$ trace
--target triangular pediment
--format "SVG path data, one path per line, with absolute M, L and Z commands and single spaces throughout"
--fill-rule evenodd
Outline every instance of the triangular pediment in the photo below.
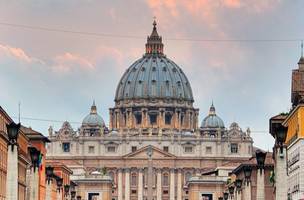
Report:
M 147 159 L 149 158 L 148 153 L 147 153 L 149 149 L 152 150 L 152 159 L 159 159 L 163 158 L 170 159 L 170 158 L 172 159 L 176 158 L 176 156 L 172 154 L 171 154 L 153 146 L 148 145 L 148 146 L 143 147 L 134 152 L 127 154 L 124 156 L 122 157 L 127 158 L 132 158 Z

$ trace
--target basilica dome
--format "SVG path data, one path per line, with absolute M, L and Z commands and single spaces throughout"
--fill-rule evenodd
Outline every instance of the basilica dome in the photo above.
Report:
M 130 99 L 146 99 L 150 98 L 157 99 L 173 99 L 193 102 L 192 90 L 189 82 L 185 74 L 179 66 L 163 54 L 163 49 L 162 38 L 158 34 L 156 28 L 156 23 L 154 22 L 153 30 L 147 41 L 146 48 L 146 54 L 141 58 L 134 62 L 126 71 L 123 75 L 117 87 L 115 99 L 116 102 L 121 100 Z
M 224 124 L 223 120 L 218 116 L 216 115 L 215 108 L 213 104 L 213 102 L 210 108 L 208 116 L 204 118 L 203 122 L 202 120 L 201 128 L 223 128 L 225 127 Z
M 83 119 L 82 124 L 84 126 L 95 126 L 104 127 L 105 125 L 104 121 L 100 115 L 98 115 L 97 110 L 97 108 L 95 104 L 95 102 L 94 100 L 92 107 L 91 105 L 91 110 L 89 114 Z

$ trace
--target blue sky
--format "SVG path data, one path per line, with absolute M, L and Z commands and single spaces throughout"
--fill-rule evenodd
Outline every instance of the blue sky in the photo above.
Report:
M 297 62 L 300 56 L 300 41 L 278 42 L 203 42 L 171 40 L 177 38 L 228 40 L 257 39 L 303 39 L 304 1 L 298 0 L 201 0 L 185 1 L 161 0 L 99 1 L 87 0 L 77 1 L 71 0 L 19 1 L 15 0 L 7 1 L 2 0 L 0 4 L 0 23 L 9 23 L 85 32 L 140 36 L 136 38 L 103 37 L 36 30 L 0 25 L 0 105 L 12 116 L 18 116 L 18 102 L 21 101 L 21 117 L 37 118 L 64 121 L 80 122 L 88 112 L 94 98 L 98 107 L 98 111 L 108 124 L 108 108 L 113 107 L 115 90 L 122 73 L 137 59 L 144 53 L 145 37 L 151 33 L 153 16 L 157 17 L 158 31 L 164 38 L 164 53 L 184 70 L 191 84 L 195 100 L 195 107 L 200 108 L 200 122 L 206 115 L 213 99 L 218 114 L 224 121 L 227 127 L 235 120 L 244 130 L 249 126 L 256 146 L 271 150 L 274 143 L 268 132 L 268 121 L 270 117 L 281 112 L 287 112 L 290 108 L 290 92 L 291 70 L 297 67 Z M 50 124 L 57 130 L 62 123 L 21 119 L 22 123 L 46 134 Z M 79 127 L 80 123 L 72 123 L 75 129 Z

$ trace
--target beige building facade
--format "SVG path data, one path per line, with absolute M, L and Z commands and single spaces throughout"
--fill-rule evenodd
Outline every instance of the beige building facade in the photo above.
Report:
M 52 142 L 47 145 L 47 160 L 57 160 L 68 166 L 73 172 L 71 179 L 80 186 L 82 199 L 89 200 L 97 199 L 102 200 L 110 198 L 112 200 L 175 200 L 202 199 L 204 194 L 208 194 L 211 199 L 216 199 L 223 190 L 223 185 L 229 176 L 230 172 L 242 162 L 252 157 L 252 140 L 249 129 L 243 131 L 235 121 L 230 126 L 226 127 L 223 121 L 216 113 L 215 106 L 211 104 L 209 112 L 199 127 L 199 110 L 193 107 L 194 100 L 190 83 L 181 68 L 166 56 L 163 52 L 164 47 L 161 36 L 158 35 L 155 22 L 153 23 L 153 30 L 146 43 L 146 52 L 143 57 L 134 62 L 126 71 L 118 84 L 115 97 L 115 106 L 110 109 L 110 115 L 109 128 L 97 111 L 97 107 L 94 102 L 88 115 L 84 118 L 81 126 L 75 130 L 68 122 L 64 122 L 61 128 L 56 132 L 50 126 L 48 139 Z M 212 184 L 207 184 L 205 189 L 194 186 L 196 181 L 188 182 L 203 174 L 219 169 L 223 173 L 214 179 L 220 180 Z M 111 195 L 106 197 L 103 195 L 110 189 L 101 185 L 99 187 L 91 183 L 108 182 L 107 175 L 112 181 Z M 197 198 L 191 197 L 195 187 L 201 190 Z

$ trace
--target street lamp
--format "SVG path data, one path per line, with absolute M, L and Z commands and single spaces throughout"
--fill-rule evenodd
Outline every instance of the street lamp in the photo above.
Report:
M 218 200 L 223 200 L 223 197 L 218 197 Z
M 36 167 L 40 167 L 37 165 L 39 165 L 39 161 L 40 151 L 38 150 L 34 147 L 30 147 L 28 148 L 29 150 L 31 159 L 34 171 L 35 173 Z
M 235 182 L 235 186 L 237 190 L 238 193 L 241 189 L 242 185 L 242 180 L 240 179 L 236 179 Z
M 45 174 L 46 172 L 47 183 L 49 184 L 52 177 L 53 177 L 54 173 L 54 167 L 48 166 L 47 165 L 46 170 Z
M 285 142 L 287 135 L 288 127 L 286 127 L 281 124 L 279 124 L 275 129 L 275 134 L 277 141 L 278 144 L 280 148 L 280 154 L 283 154 L 283 143 Z
M 76 191 L 71 191 L 71 199 L 74 200 L 76 196 Z
M 11 145 L 11 150 L 14 151 L 14 145 L 16 145 L 20 127 L 22 125 L 19 123 L 17 124 L 13 122 L 9 123 L 11 124 L 6 125 L 8 137 L 9 140 Z
M 64 185 L 64 190 L 65 196 L 69 196 L 68 195 L 70 189 L 70 185 Z
M 262 150 L 258 150 L 257 149 L 256 154 L 257 168 L 261 170 L 260 171 L 261 173 L 263 168 L 264 169 L 265 162 L 266 156 L 266 152 L 260 151 Z
M 247 186 L 250 181 L 252 172 L 252 168 L 249 166 L 244 166 L 243 171 L 244 169 L 245 182 L 246 180 Z
M 228 192 L 224 192 L 223 196 L 224 198 L 224 200 L 228 200 L 228 196 L 229 196 Z
M 59 190 L 60 193 L 63 183 L 63 178 L 58 177 L 56 180 L 57 185 L 57 189 Z
M 232 185 L 228 187 L 229 193 L 231 197 L 233 196 L 234 192 L 234 185 L 233 187 Z
M 76 198 L 77 200 L 81 200 L 81 196 L 77 196 Z

